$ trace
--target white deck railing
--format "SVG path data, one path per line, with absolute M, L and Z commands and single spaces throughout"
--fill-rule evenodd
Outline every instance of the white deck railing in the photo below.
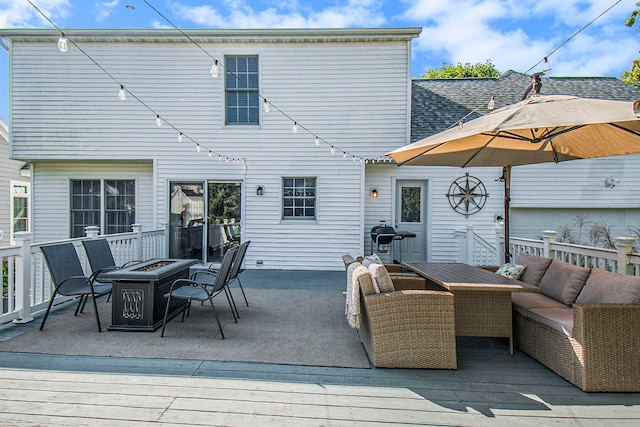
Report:
M 95 238 L 106 238 L 110 245 L 115 260 L 118 265 L 134 260 L 143 260 L 167 257 L 167 251 L 166 234 L 164 229 L 143 232 L 141 226 L 133 225 L 134 232 L 99 236 L 97 227 L 87 227 L 87 237 L 49 242 L 31 243 L 31 233 L 15 233 L 16 246 L 0 247 L 0 257 L 3 267 L 2 277 L 3 287 L 3 303 L 0 315 L 0 325 L 11 321 L 18 322 L 27 322 L 33 319 L 32 313 L 46 308 L 53 288 L 50 276 L 40 249 L 41 246 L 59 243 L 71 242 L 75 246 L 84 269 L 85 273 L 90 273 L 91 269 L 82 245 L 83 240 Z M 62 302 L 64 297 L 59 297 Z
M 617 273 L 640 276 L 640 254 L 634 254 L 635 239 L 631 237 L 619 237 L 615 239 L 617 249 L 608 249 L 558 242 L 556 241 L 558 233 L 554 231 L 544 231 L 542 240 L 518 238 L 510 237 L 510 248 L 511 260 L 515 261 L 520 253 L 525 253 L 538 256 L 558 259 L 574 265 L 591 268 L 598 268 Z M 477 265 L 501 265 L 504 261 L 504 249 L 503 237 L 502 233 L 497 233 L 495 248 L 473 232 L 473 227 L 469 227 L 466 231 L 455 232 L 458 242 L 459 253 L 457 261 Z M 486 247 L 490 246 L 493 251 Z

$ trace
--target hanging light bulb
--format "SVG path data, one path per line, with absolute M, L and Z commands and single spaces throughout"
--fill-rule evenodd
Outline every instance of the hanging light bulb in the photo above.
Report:
M 66 37 L 64 33 L 61 33 L 61 35 L 58 41 L 57 45 L 58 49 L 62 52 L 67 52 L 68 50 L 68 43 Z
M 219 71 L 218 60 L 216 59 L 213 64 L 211 68 L 210 73 L 213 76 L 211 77 L 217 78 L 218 76 Z
M 489 110 L 493 110 L 495 107 L 495 96 L 492 96 L 487 106 L 488 111 Z
M 264 112 L 268 113 L 270 110 L 268 102 L 266 98 L 265 97 L 263 105 L 264 107 Z
M 181 131 L 178 136 L 178 142 L 181 143 L 183 142 L 183 134 Z
M 354 154 L 352 157 L 352 161 L 355 162 L 356 160 L 356 158 Z
M 292 131 L 293 131 L 294 134 L 298 132 L 298 127 L 297 122 L 294 122 Z
M 461 129 L 463 129 L 463 122 L 461 119 L 458 124 L 458 128 Z
M 119 91 L 119 99 L 123 101 L 126 100 L 126 93 L 125 89 L 123 85 L 121 85 L 121 87 Z
M 345 158 L 346 160 L 347 154 L 346 152 L 345 152 L 343 152 L 343 158 Z
M 221 156 L 219 153 L 218 157 L 218 161 L 221 161 Z
M 315 139 L 315 145 L 318 146 L 319 146 L 320 141 L 318 136 L 316 136 Z
M 208 151 L 208 156 L 211 157 L 212 157 L 213 154 L 211 150 Z
M 331 154 L 335 154 L 335 147 L 333 146 L 331 146 Z
M 199 143 L 196 143 L 196 148 L 197 152 L 201 152 L 201 147 Z

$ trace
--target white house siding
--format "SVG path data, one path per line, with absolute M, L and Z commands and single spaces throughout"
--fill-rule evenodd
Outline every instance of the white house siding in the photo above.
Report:
M 157 216 L 157 223 L 166 223 L 168 181 L 175 180 L 242 181 L 244 185 L 243 238 L 253 242 L 246 259 L 248 268 L 255 268 L 259 259 L 263 268 L 342 269 L 340 256 L 346 249 L 362 246 L 362 164 L 343 158 L 341 150 L 331 156 L 329 144 L 314 145 L 314 134 L 338 148 L 362 158 L 383 153 L 406 143 L 409 124 L 409 87 L 410 40 L 419 34 L 419 29 L 346 30 L 200 31 L 194 39 L 220 61 L 226 55 L 259 55 L 260 67 L 260 92 L 272 105 L 270 113 L 261 113 L 261 126 L 224 126 L 224 70 L 216 80 L 209 75 L 212 60 L 197 47 L 172 31 L 92 31 L 68 32 L 69 38 L 76 41 L 87 53 L 168 122 L 206 147 L 198 154 L 192 142 L 177 143 L 177 131 L 166 124 L 158 128 L 153 114 L 130 96 L 123 102 L 117 97 L 119 86 L 72 46 L 65 55 L 55 49 L 56 34 L 50 31 L 47 40 L 41 33 L 31 36 L 12 29 L 11 58 L 12 112 L 14 127 L 14 149 L 17 157 L 34 160 L 98 160 L 111 162 L 143 160 L 154 161 L 156 204 L 142 215 Z M 318 213 L 315 221 L 281 221 L 281 180 L 283 176 L 313 176 L 318 178 Z M 246 169 L 240 164 L 207 157 L 206 148 L 234 159 L 246 159 Z M 256 197 L 255 186 L 265 185 L 265 195 Z M 300 125 L 298 134 L 291 133 L 292 119 Z M 69 174 L 59 169 L 60 178 Z
M 475 232 L 492 244 L 496 244 L 495 215 L 504 213 L 503 183 L 496 180 L 501 174 L 501 168 L 471 168 L 398 166 L 387 164 L 368 164 L 366 171 L 365 223 L 364 228 L 366 253 L 370 248 L 370 229 L 382 220 L 393 226 L 395 222 L 395 181 L 400 180 L 427 180 L 427 260 L 437 262 L 453 262 L 458 260 L 458 248 L 455 232 L 465 230 L 472 225 Z M 457 213 L 450 207 L 446 195 L 452 182 L 459 177 L 464 176 L 468 172 L 482 181 L 486 188 L 489 196 L 484 207 L 477 213 L 468 217 Z M 379 199 L 372 199 L 368 197 L 369 188 L 378 188 Z
M 35 164 L 32 171 L 33 182 L 32 197 L 32 203 L 34 214 L 32 220 L 34 241 L 41 242 L 68 238 L 70 234 L 70 179 L 136 179 L 136 222 L 143 224 L 143 229 L 154 229 L 158 226 L 153 221 L 153 206 L 154 196 L 151 164 L 135 164 L 131 163 L 113 164 L 107 164 L 87 162 L 67 162 L 45 163 L 41 162 Z
M 0 246 L 7 246 L 11 244 L 11 238 L 10 234 L 11 228 L 11 181 L 29 183 L 29 178 L 22 176 L 20 172 L 25 163 L 20 161 L 16 161 L 9 158 L 8 131 L 8 127 L 4 121 L 0 118 Z

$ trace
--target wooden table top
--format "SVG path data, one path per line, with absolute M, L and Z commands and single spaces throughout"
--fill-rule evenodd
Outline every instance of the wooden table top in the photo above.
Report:
M 539 287 L 530 284 L 502 276 L 487 270 L 477 267 L 462 263 L 407 262 L 401 264 L 408 269 L 436 283 L 450 291 L 463 290 L 499 291 L 522 292 L 539 292 Z

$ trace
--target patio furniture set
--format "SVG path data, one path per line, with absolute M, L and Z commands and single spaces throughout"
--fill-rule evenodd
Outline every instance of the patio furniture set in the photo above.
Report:
M 611 273 L 600 269 L 579 267 L 559 260 L 520 254 L 515 262 L 518 272 L 513 278 L 496 274 L 497 266 L 478 267 L 457 263 L 406 263 L 380 268 L 363 258 L 344 254 L 343 259 L 348 276 L 347 305 L 349 305 L 349 293 L 356 287 L 359 294 L 359 321 L 357 326 L 360 337 L 374 367 L 456 369 L 456 336 L 507 337 L 512 355 L 514 345 L 584 391 L 640 392 L 640 277 Z M 403 268 L 413 273 L 399 273 Z
M 107 302 L 113 295 L 112 308 L 112 323 L 108 330 L 123 331 L 156 331 L 161 325 L 163 337 L 167 322 L 179 314 L 188 316 L 192 301 L 210 302 L 222 339 L 224 334 L 212 299 L 223 292 L 226 296 L 235 321 L 240 317 L 228 285 L 236 282 L 241 290 L 246 304 L 249 305 L 239 277 L 250 240 L 228 248 L 219 267 L 213 265 L 195 272 L 189 278 L 189 269 L 198 260 L 186 259 L 157 259 L 145 261 L 133 261 L 121 266 L 116 265 L 108 242 L 104 239 L 83 240 L 83 244 L 92 272 L 89 276 L 85 274 L 75 246 L 71 243 L 42 246 L 41 250 L 50 273 L 54 288 L 40 327 L 43 329 L 57 295 L 77 297 L 78 302 L 74 315 L 82 312 L 88 299 L 92 300 L 98 332 L 102 331 L 96 299 L 108 294 Z

